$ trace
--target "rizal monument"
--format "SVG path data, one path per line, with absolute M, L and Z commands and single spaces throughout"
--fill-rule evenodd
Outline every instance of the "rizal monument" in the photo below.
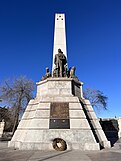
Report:
M 17 129 L 8 145 L 9 147 L 13 147 L 18 148 L 22 150 L 50 150 L 54 149 L 62 151 L 63 150 L 75 149 L 80 150 L 99 150 L 102 148 L 110 148 L 110 143 L 107 139 L 104 133 L 97 117 L 89 101 L 83 97 L 83 92 L 82 87 L 83 83 L 79 81 L 78 77 L 75 74 L 75 67 L 72 67 L 69 71 L 68 67 L 68 63 L 66 45 L 66 37 L 65 14 L 55 14 L 54 42 L 53 51 L 53 55 L 52 72 L 49 71 L 49 68 L 46 68 L 46 72 L 40 81 L 36 83 L 37 87 L 37 93 L 35 99 L 31 99 L 27 107 L 19 124 Z

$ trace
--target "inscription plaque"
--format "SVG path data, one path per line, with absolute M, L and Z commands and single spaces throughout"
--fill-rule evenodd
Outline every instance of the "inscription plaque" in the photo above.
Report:
M 65 103 L 53 102 L 55 103 L 51 103 L 50 112 L 50 127 L 48 128 L 53 129 L 68 129 L 70 128 L 69 115 L 69 103 Z
M 69 118 L 69 103 L 51 103 L 50 117 L 53 118 L 67 118 L 65 119 Z

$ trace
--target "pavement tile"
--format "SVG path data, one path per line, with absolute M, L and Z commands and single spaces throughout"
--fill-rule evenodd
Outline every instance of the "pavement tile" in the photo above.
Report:
M 87 154 L 91 160 L 92 161 L 121 161 L 121 153 L 113 152 L 105 152 L 103 153 L 99 153 L 91 154 Z
M 61 152 L 53 150 L 54 151 L 50 151 L 28 150 L 20 150 L 12 148 L 8 148 L 6 143 L 2 142 L 2 144 L 0 141 L 0 161 L 121 161 L 121 149 L 115 149 L 111 148 L 106 150 L 98 151 L 83 151 L 73 150 Z

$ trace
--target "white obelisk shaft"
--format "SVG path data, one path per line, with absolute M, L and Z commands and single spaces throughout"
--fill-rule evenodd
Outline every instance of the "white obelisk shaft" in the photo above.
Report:
M 66 42 L 66 38 L 65 23 L 65 14 L 55 14 L 55 24 L 54 35 L 54 39 L 53 54 L 53 59 L 52 70 L 52 74 L 55 66 L 54 62 L 55 54 L 59 53 L 58 52 L 59 47 L 61 49 L 63 53 L 66 57 L 67 58 Z

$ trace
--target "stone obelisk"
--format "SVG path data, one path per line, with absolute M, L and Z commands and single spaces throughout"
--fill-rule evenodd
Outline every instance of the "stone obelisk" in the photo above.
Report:
M 54 34 L 54 38 L 53 53 L 53 57 L 52 72 L 53 72 L 55 66 L 54 61 L 55 56 L 57 53 L 59 48 L 61 49 L 66 57 L 67 59 L 67 55 L 66 42 L 66 30 L 65 25 L 66 27 L 65 22 L 65 14 L 55 14 L 55 23 Z

